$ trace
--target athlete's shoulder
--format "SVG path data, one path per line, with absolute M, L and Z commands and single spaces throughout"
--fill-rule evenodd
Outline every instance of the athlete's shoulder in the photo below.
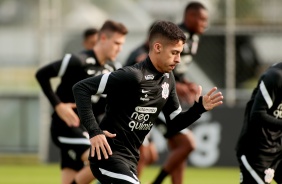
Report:
M 94 54 L 93 50 L 84 50 L 80 52 L 75 54 L 72 54 L 72 60 L 73 60 L 82 64 L 87 64 L 96 65 L 97 63 L 95 53 Z
M 118 69 L 122 68 L 122 64 L 118 61 L 107 61 L 105 65 L 105 67 L 111 67 L 111 70 L 114 71 Z
M 278 64 L 273 65 L 266 70 L 262 75 L 262 79 L 270 79 L 270 80 L 278 82 L 282 80 L 282 63 L 278 63 Z
M 120 69 L 130 73 L 134 75 L 138 75 L 142 74 L 142 67 L 140 67 L 140 63 L 136 63 L 136 64 L 129 66 L 125 66 Z
M 139 83 L 142 79 L 144 74 L 143 74 L 144 72 L 142 70 L 142 66 L 141 68 L 139 63 L 138 63 L 130 66 L 125 66 L 117 70 L 118 71 L 123 74 L 126 75 L 127 78 L 130 78 L 134 80 Z

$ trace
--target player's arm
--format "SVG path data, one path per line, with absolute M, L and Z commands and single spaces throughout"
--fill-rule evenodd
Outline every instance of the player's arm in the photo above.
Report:
M 37 70 L 36 74 L 36 78 L 43 92 L 46 96 L 53 107 L 54 107 L 59 103 L 61 102 L 59 98 L 55 93 L 52 88 L 51 83 L 51 78 L 57 77 L 62 61 L 60 60 L 44 66 L 38 70 Z
M 69 68 L 73 67 L 74 68 L 78 67 L 79 63 L 76 58 L 71 56 L 70 54 L 66 54 L 64 58 L 63 59 L 49 64 L 39 69 L 36 73 L 36 78 L 40 85 L 44 94 L 45 94 L 51 104 L 52 105 L 59 116 L 68 126 L 79 126 L 79 119 L 75 112 L 72 109 L 76 107 L 74 103 L 63 103 L 56 93 L 54 91 L 52 88 L 51 83 L 51 78 L 57 77 L 61 77 L 67 73 Z
M 101 157 L 101 150 L 106 160 L 112 153 L 111 149 L 103 132 L 100 128 L 95 118 L 94 113 L 92 109 L 91 96 L 98 94 L 107 94 L 114 91 L 119 90 L 123 90 L 126 85 L 132 87 L 138 83 L 133 79 L 136 79 L 135 74 L 131 72 L 126 72 L 123 68 L 114 72 L 88 78 L 81 81 L 77 83 L 73 86 L 73 92 L 74 96 L 77 106 L 77 108 L 81 122 L 87 130 L 89 134 L 90 138 L 91 146 L 91 156 L 94 157 L 96 153 L 99 160 Z
M 222 96 L 221 92 L 216 92 L 217 88 L 215 87 L 210 90 L 206 95 L 201 96 L 202 89 L 200 85 L 199 87 L 199 91 L 196 97 L 194 105 L 187 110 L 188 111 L 182 111 L 181 107 L 178 100 L 175 90 L 175 89 L 172 90 L 169 98 L 163 110 L 163 111 L 165 115 L 168 128 L 172 134 L 173 133 L 178 132 L 187 127 L 193 123 L 200 118 L 202 113 L 206 111 L 211 110 L 215 107 L 221 105 L 222 103 L 223 96 Z
M 118 90 L 126 90 L 124 86 L 132 86 L 137 84 L 136 77 L 135 73 L 131 71 L 127 72 L 126 67 L 110 73 L 109 73 L 93 77 L 90 77 L 80 81 L 73 86 L 73 92 L 74 96 L 81 122 L 89 132 L 90 138 L 103 133 L 98 124 L 93 113 L 91 100 L 91 95 L 106 94 Z
M 282 85 L 281 87 L 282 82 L 280 74 L 279 74 L 275 72 L 270 72 L 265 74 L 262 78 L 262 79 L 258 85 L 258 91 L 254 99 L 254 102 L 251 110 L 250 117 L 250 121 L 254 122 L 254 123 L 258 122 L 262 122 L 264 126 L 268 127 L 281 128 L 282 128 L 282 120 L 279 114 L 278 109 L 277 114 L 270 115 L 268 112 L 272 107 L 272 106 L 276 99 L 279 91 L 281 91 L 282 87 Z

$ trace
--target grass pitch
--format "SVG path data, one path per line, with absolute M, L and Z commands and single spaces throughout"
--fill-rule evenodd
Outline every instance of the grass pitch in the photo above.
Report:
M 60 184 L 60 170 L 58 164 L 23 164 L 19 165 L 11 164 L 0 164 L 0 184 Z M 187 167 L 185 174 L 185 179 L 184 183 L 187 184 L 191 183 L 192 184 L 239 184 L 239 172 L 238 168 L 228 168 L 230 167 L 222 168 L 213 167 L 211 168 L 203 168 Z M 146 168 L 142 174 L 141 179 L 142 184 L 146 184 L 152 180 L 156 176 L 159 171 L 159 166 L 151 166 Z M 163 184 L 170 184 L 170 178 L 167 178 Z M 97 182 L 92 182 L 94 184 Z

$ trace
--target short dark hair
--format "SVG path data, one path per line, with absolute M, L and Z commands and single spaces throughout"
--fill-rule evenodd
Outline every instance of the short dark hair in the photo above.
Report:
M 170 41 L 179 41 L 179 40 L 183 41 L 184 44 L 186 40 L 186 37 L 181 29 L 175 24 L 171 22 L 167 21 L 157 21 L 152 27 L 149 34 L 149 43 L 150 47 L 151 45 L 155 39 L 155 38 L 160 37 L 161 37 Z
M 106 33 L 106 34 L 110 32 L 112 33 L 113 32 L 117 32 L 121 34 L 126 35 L 128 32 L 127 28 L 121 23 L 110 20 L 109 20 L 105 21 L 105 22 L 101 28 L 99 32 L 102 33 Z
M 206 11 L 206 8 L 202 3 L 198 2 L 192 2 L 188 3 L 186 7 L 184 12 L 185 14 L 190 10 L 194 10 L 205 9 Z
M 98 33 L 98 30 L 95 28 L 88 28 L 84 31 L 83 36 L 84 40 L 88 38 L 90 36 L 94 35 Z

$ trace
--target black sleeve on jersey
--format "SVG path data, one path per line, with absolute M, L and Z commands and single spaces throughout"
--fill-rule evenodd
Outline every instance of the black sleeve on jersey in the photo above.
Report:
M 270 127 L 278 128 L 282 128 L 282 121 L 281 119 L 277 119 L 273 116 L 269 115 L 267 112 L 269 109 L 268 105 L 264 97 L 260 88 L 260 84 L 258 84 L 258 91 L 254 98 L 254 103 L 251 110 L 250 117 L 250 121 L 255 123 L 258 122 L 262 122 L 263 126 Z M 282 82 L 280 74 L 277 73 L 273 71 L 272 71 L 265 73 L 265 74 L 260 81 L 260 83 L 263 82 L 268 92 L 270 98 L 271 98 L 272 102 L 274 102 L 277 97 L 277 95 L 282 95 L 280 94 L 281 90 L 281 86 Z
M 61 102 L 60 98 L 58 97 L 52 88 L 50 80 L 52 79 L 50 78 L 58 77 L 62 64 L 63 60 L 59 60 L 51 63 L 39 69 L 36 73 L 36 78 L 40 85 L 44 93 L 50 102 L 53 107 L 54 107 Z M 77 67 L 79 64 L 79 60 L 78 62 L 77 58 L 72 56 L 69 60 L 68 63 L 67 68 L 73 67 Z
M 54 62 L 43 67 L 39 69 L 36 73 L 36 78 L 40 85 L 44 93 L 50 102 L 53 107 L 54 107 L 61 102 L 59 98 L 55 93 L 52 88 L 50 81 L 51 78 L 59 76 L 58 75 L 58 74 L 62 61 L 63 60 L 59 60 L 59 61 Z
M 199 102 L 195 102 L 194 105 L 187 110 L 182 112 L 182 111 L 176 92 L 175 87 L 175 85 L 170 94 L 170 96 L 168 100 L 163 109 L 164 114 L 166 119 L 167 129 L 169 129 L 169 133 L 173 134 L 180 131 L 185 128 L 186 128 L 200 118 L 202 113 L 206 112 L 206 109 L 203 107 L 202 102 L 202 97 L 200 97 Z
M 73 92 L 76 103 L 79 116 L 81 122 L 87 130 L 91 138 L 99 134 L 103 134 L 103 132 L 100 128 L 94 116 L 91 103 L 91 96 L 97 94 L 107 94 L 112 91 L 120 90 L 126 90 L 135 89 L 134 87 L 141 80 L 140 76 L 136 75 L 137 72 L 132 71 L 126 67 L 115 71 L 115 72 L 105 74 L 85 79 L 77 83 L 73 87 Z M 130 86 L 130 88 L 127 87 Z
M 195 102 L 193 106 L 191 107 L 186 111 L 179 113 L 174 119 L 170 119 L 170 117 L 166 117 L 167 128 L 167 129 L 171 130 L 168 132 L 171 133 L 173 135 L 178 132 L 186 128 L 200 118 L 202 113 L 206 112 L 206 111 L 202 104 L 202 97 L 200 97 L 199 102 Z

